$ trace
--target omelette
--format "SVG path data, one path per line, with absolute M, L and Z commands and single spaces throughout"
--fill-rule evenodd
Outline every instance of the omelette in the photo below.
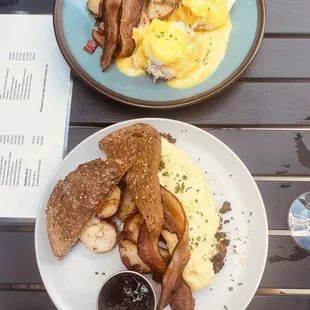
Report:
M 129 57 L 116 59 L 116 63 L 119 71 L 126 75 L 133 77 L 139 76 L 147 73 L 153 76 L 155 81 L 159 79 L 167 80 L 167 84 L 171 87 L 176 88 L 188 88 L 203 82 L 215 71 L 221 62 L 225 55 L 232 27 L 230 16 L 230 10 L 235 0 L 182 0 L 174 9 L 170 14 L 163 18 L 149 21 L 145 21 L 136 28 L 133 29 L 133 36 L 136 46 L 134 53 Z
M 190 158 L 184 151 L 169 142 L 162 137 L 161 169 L 159 173 L 160 184 L 175 194 L 181 202 L 188 217 L 189 223 L 190 259 L 183 272 L 183 278 L 193 291 L 197 291 L 211 284 L 214 279 L 214 274 L 213 265 L 211 261 L 215 253 L 216 240 L 215 235 L 219 227 L 219 215 L 215 205 L 210 187 L 206 181 L 204 174 L 198 166 Z M 163 236 L 167 243 L 169 251 L 172 253 L 178 241 L 176 235 L 172 234 L 167 231 L 163 230 Z

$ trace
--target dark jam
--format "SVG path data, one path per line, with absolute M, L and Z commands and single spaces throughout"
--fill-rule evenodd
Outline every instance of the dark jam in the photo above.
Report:
M 138 276 L 131 274 L 119 274 L 112 278 L 105 284 L 100 293 L 98 301 L 98 309 L 101 310 L 153 310 L 155 302 L 151 287 L 144 279 Z

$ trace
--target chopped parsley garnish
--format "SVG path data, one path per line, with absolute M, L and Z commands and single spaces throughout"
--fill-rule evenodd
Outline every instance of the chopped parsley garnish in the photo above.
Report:
M 164 171 L 162 175 L 165 176 L 169 176 L 169 174 L 166 170 L 165 173 Z
M 165 164 L 163 160 L 161 158 L 160 162 L 159 169 L 161 172 L 164 168 L 165 170 Z
M 183 175 L 182 178 L 183 180 L 187 180 L 189 178 L 185 175 Z
M 233 291 L 233 287 L 229 287 L 229 291 Z
M 198 203 L 198 201 L 199 200 L 195 199 L 195 202 Z M 199 212 L 198 211 L 198 213 L 199 213 Z
M 175 187 L 175 193 L 183 193 L 185 189 L 185 185 L 183 181 L 181 184 L 178 182 Z

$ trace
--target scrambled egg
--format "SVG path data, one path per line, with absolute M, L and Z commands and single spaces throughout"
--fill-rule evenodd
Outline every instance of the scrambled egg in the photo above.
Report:
M 175 88 L 186 88 L 191 87 L 200 83 L 207 79 L 216 69 L 225 55 L 232 27 L 229 13 L 233 0 L 182 0 L 181 5 L 175 9 L 164 21 L 157 19 L 153 19 L 151 23 L 134 29 L 133 32 L 133 37 L 136 43 L 136 49 L 131 57 L 116 60 L 118 68 L 121 72 L 129 76 L 135 77 L 146 73 L 147 72 L 153 75 L 155 80 L 158 78 L 167 80 L 169 86 Z
M 167 141 L 166 139 L 162 138 L 162 159 L 161 170 L 159 174 L 160 183 L 176 195 L 182 204 L 188 217 L 189 223 L 190 255 L 190 259 L 183 273 L 183 278 L 193 291 L 197 291 L 211 284 L 214 278 L 214 272 L 211 260 L 213 256 L 216 242 L 215 235 L 219 226 L 219 217 L 210 188 L 205 179 L 204 173 L 200 169 L 189 157 L 186 153 Z M 169 251 L 172 252 L 177 242 L 176 236 L 164 230 L 163 235 L 167 242 Z

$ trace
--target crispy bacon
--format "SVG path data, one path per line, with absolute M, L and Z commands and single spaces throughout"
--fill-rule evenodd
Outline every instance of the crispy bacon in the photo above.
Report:
M 93 54 L 96 50 L 98 46 L 98 45 L 95 41 L 89 40 L 88 41 L 86 45 L 85 45 L 83 49 L 90 54 Z
M 134 51 L 135 47 L 135 42 L 133 38 L 132 39 L 132 34 L 133 28 L 137 27 L 140 20 L 143 4 L 143 0 L 123 0 L 122 7 L 122 12 L 120 26 L 120 32 L 119 43 L 121 48 L 119 53 L 116 57 L 122 58 L 131 56 Z
M 122 4 L 122 0 L 104 0 L 102 4 L 102 11 L 103 19 L 105 24 L 104 31 L 105 43 L 103 47 L 103 52 L 100 60 L 102 68 L 102 71 L 105 71 L 111 63 L 117 44 L 118 40 L 119 29 L 118 20 L 119 12 Z
M 100 31 L 94 30 L 93 30 L 92 34 L 93 38 L 98 45 L 99 46 L 103 47 L 104 43 L 105 43 L 105 39 L 104 35 L 99 32 Z
M 146 225 L 144 225 L 140 231 L 138 241 L 138 252 L 141 259 L 144 263 L 151 267 L 154 276 L 154 280 L 162 282 L 162 288 L 161 297 L 157 309 L 160 310 L 164 308 L 170 303 L 173 310 L 193 310 L 195 303 L 190 289 L 182 278 L 183 271 L 189 259 L 189 246 L 188 223 L 187 217 L 179 200 L 170 192 L 162 187 L 161 188 L 161 195 L 165 222 L 164 227 L 168 229 L 171 233 L 175 233 L 178 237 L 179 241 L 174 250 L 169 265 L 164 268 L 163 264 L 157 265 L 161 261 L 157 258 L 158 252 L 158 246 L 154 240 L 150 240 L 150 235 L 148 234 Z
M 170 228 L 172 233 L 175 233 L 178 237 L 179 241 L 174 249 L 170 263 L 162 279 L 162 291 L 160 300 L 158 306 L 158 310 L 165 308 L 171 301 L 177 303 L 180 297 L 176 298 L 181 293 L 178 293 L 172 301 L 171 299 L 173 290 L 177 291 L 181 284 L 183 271 L 190 258 L 189 247 L 189 223 L 185 212 L 180 201 L 170 192 L 161 186 L 162 203 L 164 210 L 164 217 L 166 222 Z M 182 291 L 186 291 L 186 288 L 182 288 Z M 182 283 L 182 287 L 184 286 L 185 283 Z M 181 310 L 185 310 L 184 306 Z
M 170 304 L 172 310 L 193 310 L 195 307 L 195 300 L 192 295 L 192 292 L 190 288 L 185 282 L 182 278 L 180 286 L 172 297 Z

